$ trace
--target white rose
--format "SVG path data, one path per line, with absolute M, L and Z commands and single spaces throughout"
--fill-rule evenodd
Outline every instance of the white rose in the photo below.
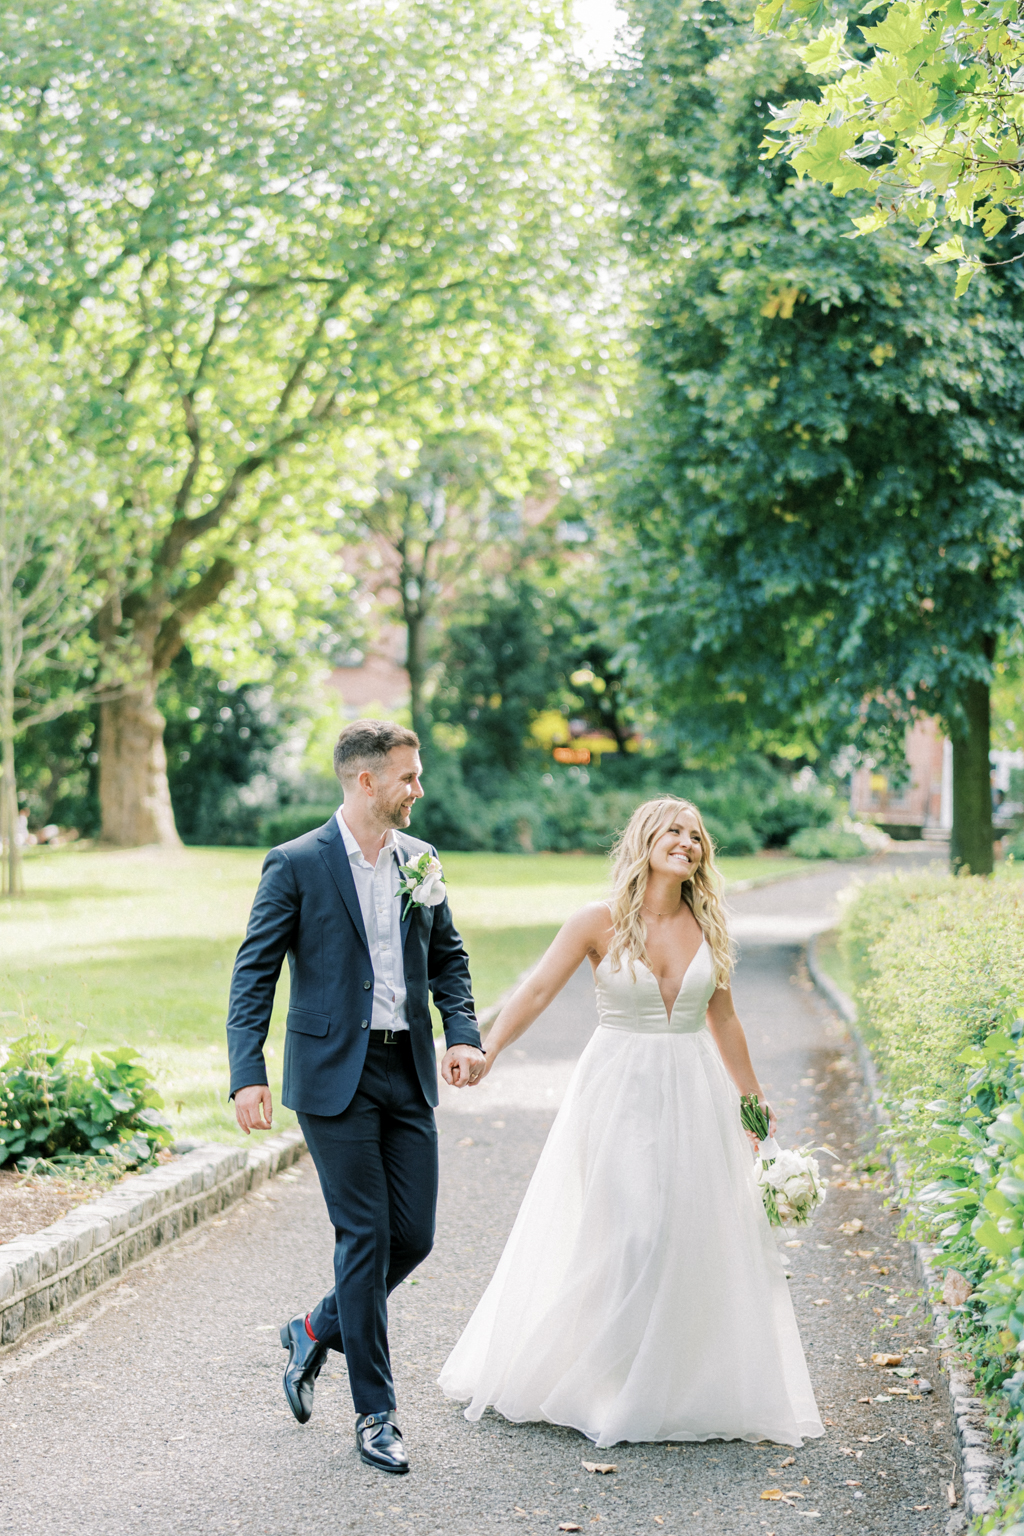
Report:
M 411 892 L 413 902 L 429 907 L 437 906 L 446 899 L 446 891 L 440 862 L 432 858 L 427 865 L 419 884 Z

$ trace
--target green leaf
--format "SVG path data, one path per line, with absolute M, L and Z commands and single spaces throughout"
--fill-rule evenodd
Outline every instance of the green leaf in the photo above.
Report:
M 885 19 L 878 25 L 861 29 L 863 36 L 870 46 L 897 55 L 904 54 L 920 42 L 926 27 L 926 11 L 923 5 L 898 0 L 890 8 Z

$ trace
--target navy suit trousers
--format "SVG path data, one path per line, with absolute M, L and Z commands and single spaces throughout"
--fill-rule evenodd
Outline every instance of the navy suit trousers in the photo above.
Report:
M 310 1314 L 310 1327 L 317 1340 L 345 1354 L 355 1410 L 358 1414 L 383 1412 L 396 1406 L 387 1337 L 387 1296 L 427 1255 L 433 1246 L 438 1180 L 437 1136 L 432 1107 L 426 1102 L 415 1068 L 408 1032 L 399 1032 L 394 1044 L 385 1044 L 383 1032 L 371 1031 L 364 1065 L 354 1098 L 340 1115 L 323 1116 L 299 1113 L 298 1118 L 317 1171 L 335 1234 L 335 1285 Z

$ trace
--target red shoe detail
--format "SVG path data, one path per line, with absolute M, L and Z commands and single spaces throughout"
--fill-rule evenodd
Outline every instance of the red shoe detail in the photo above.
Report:
M 307 1314 L 304 1321 L 305 1330 L 310 1340 L 314 1342 L 318 1342 L 310 1324 L 310 1319 L 309 1314 Z

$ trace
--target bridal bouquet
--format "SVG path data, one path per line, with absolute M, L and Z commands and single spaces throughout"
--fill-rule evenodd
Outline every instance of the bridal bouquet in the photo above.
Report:
M 767 1216 L 772 1226 L 806 1224 L 815 1210 L 825 1202 L 826 1188 L 820 1177 L 818 1163 L 808 1149 L 794 1150 L 781 1149 L 769 1135 L 769 1120 L 765 1108 L 755 1096 L 741 1096 L 741 1123 L 760 1143 L 758 1164 L 755 1170 L 755 1180 L 761 1190 Z

